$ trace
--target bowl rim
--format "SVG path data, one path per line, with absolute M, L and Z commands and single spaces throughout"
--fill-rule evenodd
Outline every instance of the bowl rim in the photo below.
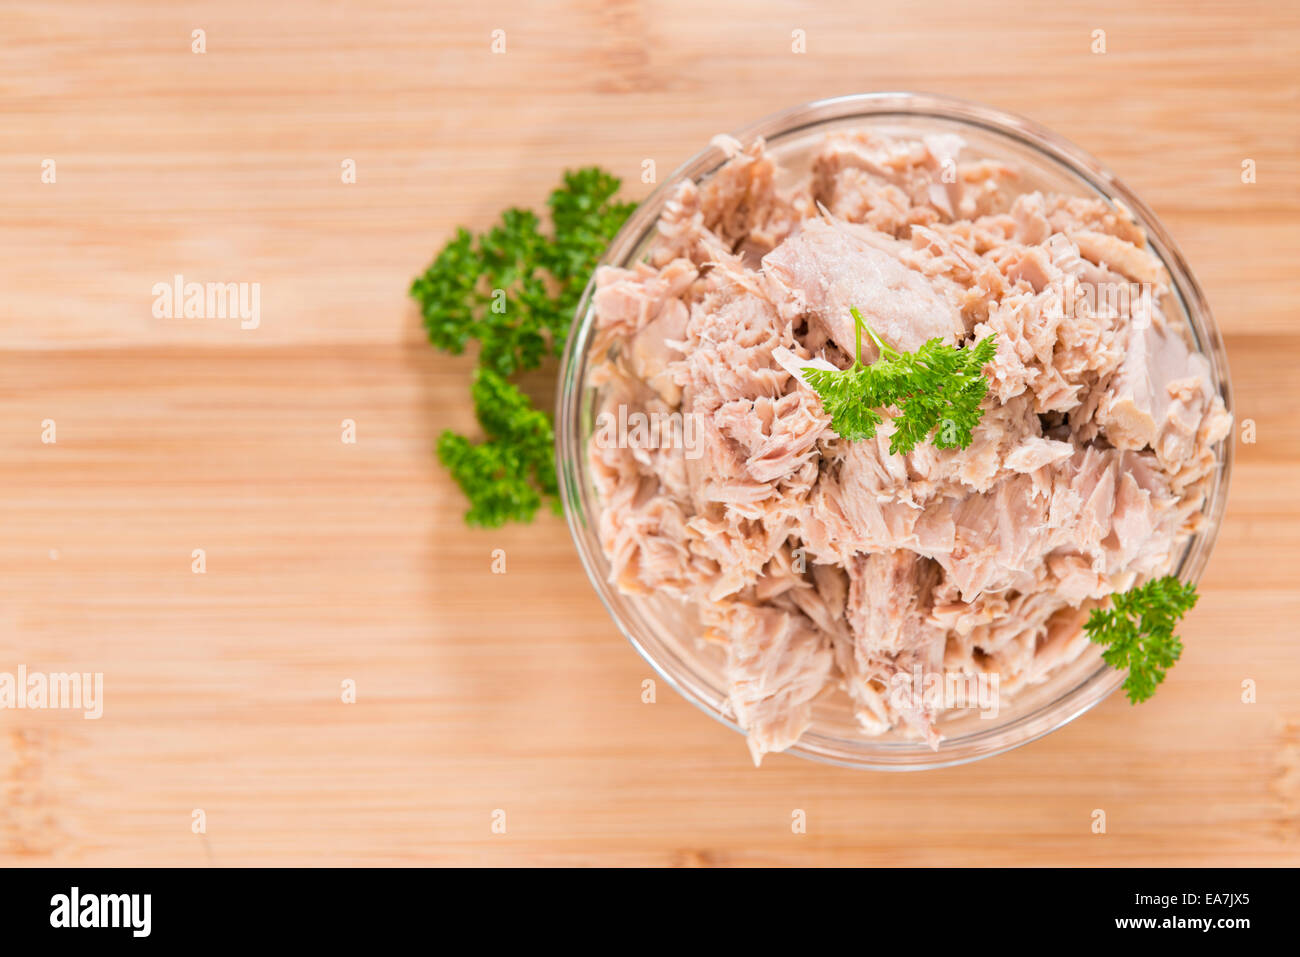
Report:
M 746 147 L 757 137 L 790 136 L 810 128 L 860 117 L 866 122 L 890 116 L 944 121 L 982 128 L 1054 161 L 1109 202 L 1126 205 L 1146 232 L 1148 246 L 1169 270 L 1172 293 L 1181 306 L 1198 347 L 1211 364 L 1211 375 L 1230 413 L 1235 405 L 1222 337 L 1203 292 L 1180 250 L 1154 212 L 1095 157 L 1066 139 L 1025 117 L 975 102 L 932 93 L 891 91 L 853 94 L 813 100 L 768 115 L 729 134 Z M 556 404 L 555 457 L 560 496 L 568 527 L 585 571 L 616 627 L 649 665 L 675 691 L 706 714 L 743 735 L 744 730 L 657 655 L 653 655 L 615 605 L 615 589 L 597 567 L 597 558 L 585 535 L 587 513 L 582 476 L 588 466 L 579 426 L 592 324 L 594 271 L 577 306 L 563 355 Z M 1004 723 L 953 739 L 949 750 L 933 751 L 922 742 L 881 742 L 864 735 L 856 745 L 865 751 L 860 758 L 817 747 L 820 737 L 810 727 L 796 743 L 780 753 L 834 766 L 877 771 L 927 770 L 966 764 L 1022 747 L 1066 725 L 1106 699 L 1123 682 L 1124 674 L 1102 664 L 1057 697 Z M 716 140 L 684 162 L 642 201 L 604 252 L 597 266 L 625 264 L 655 226 L 668 196 L 687 178 L 697 182 L 717 171 L 731 156 Z M 1172 573 L 1192 582 L 1200 579 L 1217 538 L 1227 501 L 1234 450 L 1231 435 L 1216 446 L 1216 467 L 1202 513 L 1204 525 L 1191 536 Z

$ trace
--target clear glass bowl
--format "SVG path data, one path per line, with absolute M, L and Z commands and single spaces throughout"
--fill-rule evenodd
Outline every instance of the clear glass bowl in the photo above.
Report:
M 927 94 L 874 93 L 814 101 L 771 116 L 731 134 L 745 145 L 762 136 L 779 165 L 795 174 L 805 170 L 813 147 L 828 131 L 855 126 L 911 134 L 948 131 L 962 134 L 974 155 L 1009 161 L 1019 167 L 1026 187 L 1123 201 L 1147 232 L 1149 247 L 1163 262 L 1173 280 L 1174 294 L 1230 411 L 1232 406 L 1228 369 L 1221 337 L 1201 290 L 1171 238 L 1146 205 L 1089 154 L 1029 120 L 976 104 Z M 653 668 L 684 697 L 721 722 L 740 732 L 729 704 L 721 654 L 698 640 L 699 627 L 688 608 L 664 596 L 639 597 L 622 594 L 609 582 L 609 566 L 598 541 L 594 520 L 601 507 L 591 481 L 587 453 L 595 415 L 595 391 L 588 383 L 594 327 L 590 284 L 579 306 L 563 360 L 557 415 L 557 462 L 562 499 L 570 530 L 592 583 L 620 630 Z M 940 723 L 945 738 L 936 752 L 924 742 L 900 736 L 867 737 L 859 729 L 845 693 L 825 694 L 814 703 L 813 724 L 787 753 L 832 764 L 876 770 L 919 770 L 965 763 L 1012 749 L 1060 728 L 1102 700 L 1122 683 L 1123 675 L 1104 665 L 1093 646 L 1039 684 L 1019 691 L 992 721 L 968 714 Z M 727 160 L 721 148 L 712 146 L 693 156 L 641 204 L 609 247 L 601 263 L 627 267 L 645 255 L 664 204 L 681 180 L 706 181 Z M 1229 439 L 1217 450 L 1219 465 L 1208 493 L 1203 530 L 1192 537 L 1175 570 L 1184 580 L 1199 580 L 1215 541 L 1226 502 L 1233 448 Z

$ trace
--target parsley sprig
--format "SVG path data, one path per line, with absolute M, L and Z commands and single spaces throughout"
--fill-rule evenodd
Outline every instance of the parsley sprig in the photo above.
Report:
M 440 435 L 437 445 L 437 456 L 471 501 L 465 520 L 472 525 L 495 527 L 507 521 L 530 521 L 547 496 L 554 496 L 558 492 L 553 453 L 554 436 L 550 416 L 535 407 L 529 397 L 485 365 L 476 369 L 471 389 L 476 415 L 487 437 L 485 441 L 475 442 L 448 429 Z
M 930 339 L 914 352 L 902 354 L 884 342 L 853 307 L 850 311 L 855 323 L 855 363 L 848 369 L 835 371 L 810 367 L 802 369 L 806 383 L 820 395 L 823 407 L 832 419 L 832 428 L 848 442 L 872 438 L 883 419 L 879 409 L 898 408 L 890 444 L 890 454 L 906 454 L 933 435 L 932 443 L 939 448 L 967 447 L 972 441 L 973 430 L 984 414 L 980 406 L 989 386 L 982 369 L 995 357 L 996 343 L 992 333 L 968 349 L 948 345 L 938 338 Z M 869 366 L 862 362 L 862 336 L 865 331 L 880 352 L 880 358 Z
M 543 234 L 539 217 L 530 210 L 507 208 L 498 224 L 477 237 L 462 227 L 411 287 L 411 295 L 419 302 L 430 340 L 442 350 L 459 355 L 471 339 L 480 341 L 479 363 L 503 376 L 538 367 L 546 355 L 561 355 L 573 313 L 597 260 L 636 204 L 613 200 L 622 181 L 597 167 L 565 172 L 562 185 L 552 192 L 547 202 L 551 212 L 552 235 Z
M 410 293 L 418 301 L 430 340 L 443 351 L 460 355 L 473 340 L 479 343 L 478 365 L 472 388 L 476 415 L 486 437 L 478 443 L 448 430 L 438 439 L 438 455 L 470 501 L 466 522 L 495 528 L 509 521 L 529 521 L 546 499 L 556 494 L 551 417 L 507 378 L 540 366 L 545 359 L 561 355 L 576 306 L 601 254 L 636 205 L 613 199 L 622 182 L 606 171 L 592 167 L 564 173 L 563 183 L 549 196 L 551 230 L 548 236 L 535 212 L 516 208 L 505 210 L 497 224 L 478 236 L 461 227 L 425 271 L 413 281 Z
M 1198 596 L 1194 585 L 1181 583 L 1175 576 L 1164 576 L 1112 597 L 1110 609 L 1093 609 L 1083 628 L 1092 641 L 1107 646 L 1102 654 L 1103 660 L 1116 669 L 1129 669 L 1123 687 L 1130 701 L 1135 704 L 1150 698 L 1182 653 L 1183 643 L 1173 632 L 1173 627 L 1196 603 Z

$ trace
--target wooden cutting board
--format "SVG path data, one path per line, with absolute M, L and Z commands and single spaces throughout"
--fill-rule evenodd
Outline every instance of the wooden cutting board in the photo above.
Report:
M 863 4 L 562 2 L 112 3 L 7 3 L 0 13 L 0 196 L 0 669 L 103 672 L 103 717 L 66 711 L 0 710 L 0 864 L 1300 864 L 1300 593 L 1296 289 L 1299 11 L 1293 4 L 1118 1 L 1025 8 L 1022 2 Z M 776 755 L 755 771 L 740 739 L 662 687 L 654 705 L 640 701 L 647 667 L 617 633 L 588 585 L 560 519 L 495 531 L 466 530 L 461 497 L 431 456 L 439 430 L 472 428 L 467 385 L 472 360 L 441 357 L 426 342 L 405 289 L 457 223 L 483 228 L 507 204 L 539 204 L 565 167 L 598 162 L 626 178 L 638 198 L 643 159 L 664 174 L 719 132 L 812 97 L 887 88 L 945 92 L 1022 113 L 1070 137 L 1115 169 L 1164 219 L 1205 285 L 1227 339 L 1239 418 L 1254 421 L 1258 441 L 1239 444 L 1228 518 L 1186 632 L 1187 654 L 1155 699 L 1136 710 L 1117 697 L 1067 728 L 1009 755 L 943 772 L 884 775 L 838 770 Z M 155 316 L 154 284 L 185 280 L 260 284 L 259 323 Z M 507 574 L 491 574 L 492 550 L 505 549 Z M 1245 679 L 1257 682 L 1257 704 L 1240 700 Z M 1107 833 L 1092 833 L 1094 810 L 1107 812 Z M 791 833 L 794 811 L 806 812 L 807 834 Z M 505 53 L 490 52 L 493 30 L 505 30 Z

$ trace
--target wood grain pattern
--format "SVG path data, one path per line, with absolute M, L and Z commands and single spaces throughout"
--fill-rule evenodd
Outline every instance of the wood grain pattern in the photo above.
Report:
M 0 864 L 1300 864 L 1300 663 L 1296 655 L 1300 349 L 1295 332 L 1300 8 L 1266 3 L 1099 2 L 1026 9 L 1019 3 L 818 4 L 333 2 L 328 4 L 71 2 L 0 7 L 0 196 L 0 668 L 104 671 L 105 716 L 97 723 L 60 711 L 0 711 Z M 425 342 L 405 287 L 456 223 L 484 226 L 504 205 L 538 203 L 565 166 L 598 162 L 635 182 L 644 157 L 665 173 L 718 132 L 815 96 L 902 87 L 950 93 L 1026 114 L 1074 139 L 1117 170 L 1164 219 L 1203 281 L 1227 337 L 1240 417 L 1256 420 L 1259 442 L 1240 445 L 1228 518 L 1174 679 L 1140 710 L 1114 698 L 1066 729 L 1013 753 L 961 769 L 872 776 L 776 756 L 755 772 L 739 739 L 663 688 L 654 706 L 639 702 L 646 667 L 617 634 L 584 578 L 561 520 L 492 532 L 463 529 L 463 503 L 430 454 L 439 429 L 470 427 L 466 360 L 441 358 Z M 153 318 L 151 286 L 178 273 L 197 281 L 260 282 L 262 324 Z M 1258 704 L 1239 703 L 1242 679 L 1259 681 Z M 507 54 L 489 54 L 489 31 L 507 30 Z M 489 574 L 492 549 L 506 549 L 508 574 Z M 1108 834 L 1089 832 L 1094 807 L 1108 811 Z M 792 809 L 808 812 L 809 833 L 790 834 Z M 340 681 L 357 681 L 358 703 L 340 704 Z M 41 444 L 42 419 L 57 420 L 58 444 Z M 358 422 L 358 444 L 339 441 L 343 418 Z M 1089 53 L 1092 30 L 1106 29 L 1108 53 Z M 207 574 L 190 573 L 193 548 L 207 550 Z M 791 30 L 807 31 L 807 54 L 790 53 Z M 489 833 L 495 808 L 507 810 L 507 834 Z M 343 159 L 357 161 L 357 184 L 340 183 Z M 191 833 L 192 809 L 206 810 L 207 834 Z M 1240 182 L 1244 158 L 1257 161 L 1258 183 Z M 57 183 L 41 183 L 41 160 L 56 160 Z M 207 53 L 190 52 L 194 28 L 206 29 Z

